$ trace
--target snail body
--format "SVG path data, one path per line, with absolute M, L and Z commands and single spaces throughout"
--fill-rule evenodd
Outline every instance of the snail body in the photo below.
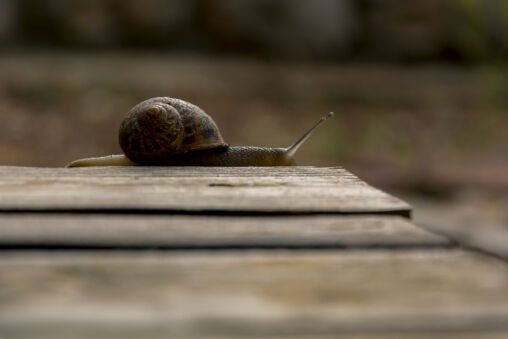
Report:
M 197 106 L 179 99 L 164 97 L 157 97 L 141 102 L 130 110 L 121 124 L 119 134 L 119 142 L 124 154 L 82 159 L 71 162 L 65 167 L 100 166 L 126 166 L 145 165 L 168 166 L 290 166 L 295 165 L 294 155 L 297 150 L 320 124 L 333 115 L 333 112 L 322 118 L 294 144 L 286 148 L 270 148 L 250 146 L 229 146 L 223 139 L 218 128 L 213 119 Z
M 287 157 L 286 148 L 268 148 L 249 146 L 232 146 L 226 149 L 209 151 L 197 151 L 190 153 L 178 154 L 156 163 L 150 165 L 167 166 L 291 166 L 296 164 L 292 157 Z M 103 166 L 137 166 L 142 165 L 132 161 L 127 156 L 123 155 L 111 155 L 99 157 L 81 159 L 72 162 L 66 167 Z

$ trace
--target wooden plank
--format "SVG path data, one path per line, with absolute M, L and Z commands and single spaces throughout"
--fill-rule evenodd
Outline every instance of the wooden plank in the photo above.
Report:
M 416 217 L 420 226 L 426 229 L 439 234 L 443 234 L 464 246 L 486 252 L 502 258 L 508 261 L 508 209 L 508 194 L 486 194 L 480 192 L 476 194 L 467 195 L 450 201 L 444 207 L 441 202 L 425 199 L 409 198 L 418 205 Z
M 342 252 L 324 251 L 142 252 L 2 252 L 0 256 L 0 330 L 5 338 L 30 337 L 62 338 L 86 336 L 123 338 L 168 336 L 237 337 L 243 335 L 263 337 L 271 336 L 304 337 L 342 334 L 431 333 L 507 333 L 508 326 L 508 265 L 496 259 L 463 250 L 405 251 L 359 251 Z
M 266 248 L 289 247 L 293 248 L 324 247 L 339 248 L 366 247 L 448 247 L 453 245 L 447 238 L 433 234 L 417 227 L 405 218 L 396 216 L 353 216 L 331 215 L 295 216 L 205 216 L 114 215 L 16 214 L 0 215 L 0 247 L 46 248 L 51 247 L 105 248 L 237 248 L 262 247 Z
M 465 223 L 461 225 L 427 224 L 426 223 L 425 228 L 431 231 L 440 233 L 445 235 L 466 247 L 482 251 L 499 257 L 508 260 L 508 228 L 504 225 L 490 225 Z
M 341 333 L 339 336 L 340 339 L 507 339 L 508 331 L 490 331 L 479 333 L 457 333 L 441 332 L 419 333 L 365 333 L 358 334 L 354 333 Z M 337 339 L 338 335 L 321 335 L 306 335 L 302 336 L 296 335 L 254 336 L 245 336 L 245 338 L 252 339 L 264 339 L 268 338 L 285 339 L 301 338 L 310 339 Z M 210 336 L 206 335 L 200 336 L 177 336 L 171 335 L 171 339 L 233 339 L 244 338 L 244 336 L 232 335 L 234 336 Z M 97 333 L 78 335 L 75 333 L 69 333 L 65 339 L 87 339 L 91 338 L 98 339 L 104 339 L 119 338 L 113 335 L 97 335 Z M 124 338 L 165 339 L 169 337 L 163 333 L 153 333 L 153 331 L 148 336 L 141 334 L 137 336 L 127 336 Z M 35 338 L 39 339 L 42 337 L 36 336 L 31 337 L 24 336 L 20 337 L 16 336 L 12 336 L 8 339 L 15 338 Z M 60 338 L 63 336 L 58 336 L 53 338 Z
M 242 168 L 178 167 L 109 167 L 87 168 L 37 168 L 0 166 L 0 211 L 72 211 L 89 210 L 112 211 L 116 210 L 133 212 L 144 211 L 199 213 L 367 213 L 373 214 L 388 213 L 410 216 L 410 206 L 404 202 L 370 186 L 342 168 L 290 167 L 246 167 Z

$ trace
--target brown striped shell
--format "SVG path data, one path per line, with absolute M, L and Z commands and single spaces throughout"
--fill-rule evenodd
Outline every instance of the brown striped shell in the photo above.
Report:
M 126 156 L 131 160 L 140 164 L 152 164 L 164 161 L 173 155 L 196 151 L 227 148 L 229 146 L 224 141 L 216 124 L 201 108 L 182 100 L 166 97 L 159 97 L 149 99 L 140 103 L 131 109 L 121 124 L 119 132 L 119 143 Z

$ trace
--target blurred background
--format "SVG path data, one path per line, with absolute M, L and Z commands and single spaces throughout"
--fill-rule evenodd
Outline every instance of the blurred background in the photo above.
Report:
M 501 0 L 414 0 L 410 2 L 391 0 L 82 0 L 0 0 L 0 165 L 61 166 L 77 158 L 121 152 L 116 138 L 119 123 L 127 111 L 138 102 L 154 96 L 170 96 L 184 99 L 198 105 L 214 117 L 227 141 L 233 145 L 288 146 L 322 115 L 330 111 L 338 113 L 300 151 L 297 158 L 300 165 L 343 166 L 375 186 L 400 196 L 414 204 L 417 219 L 424 223 L 508 227 L 508 68 L 508 2 Z

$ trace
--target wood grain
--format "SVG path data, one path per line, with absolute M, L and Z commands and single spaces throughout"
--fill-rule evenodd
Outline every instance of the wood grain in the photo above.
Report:
M 302 248 L 357 248 L 377 247 L 394 248 L 421 247 L 445 247 L 453 245 L 447 238 L 433 234 L 417 227 L 406 218 L 395 216 L 353 216 L 331 215 L 295 216 L 181 216 L 136 215 L 30 214 L 8 214 L 0 216 L 0 248 L 12 247 L 39 248 L 162 248 L 170 249 L 187 248 L 277 248 L 281 247 Z
M 244 335 L 262 337 L 277 336 L 298 337 L 345 334 L 422 333 L 492 333 L 508 331 L 508 268 L 502 261 L 461 250 L 405 251 L 370 251 L 337 252 L 330 251 L 176 252 L 85 252 L 4 252 L 0 257 L 0 330 L 5 338 L 119 337 L 124 338 L 166 336 L 236 337 Z
M 342 168 L 290 167 L 246 167 L 242 168 L 178 167 L 109 167 L 87 168 L 37 168 L 0 166 L 0 211 L 128 211 L 133 212 L 148 211 L 166 213 L 298 213 L 357 213 L 410 215 L 410 206 L 402 201 L 370 186 Z

